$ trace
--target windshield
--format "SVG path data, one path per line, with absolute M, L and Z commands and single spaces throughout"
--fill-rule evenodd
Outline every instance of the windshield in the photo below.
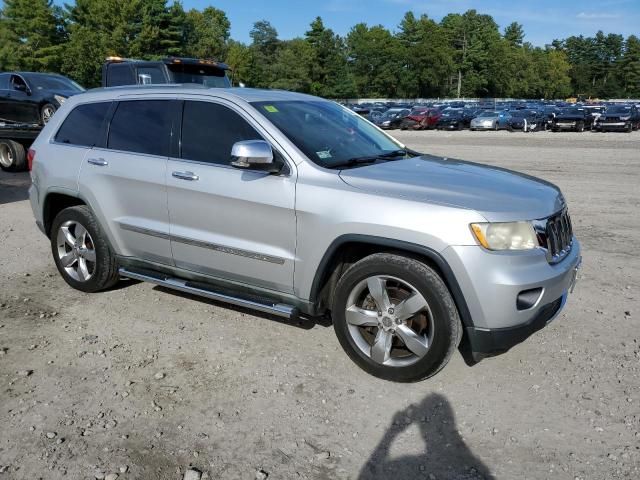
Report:
M 281 131 L 313 162 L 325 168 L 341 166 L 351 159 L 383 155 L 404 148 L 401 144 L 395 142 L 357 114 L 335 103 L 327 101 L 295 101 L 255 102 L 251 103 Z
M 199 65 L 181 64 L 170 64 L 166 66 L 172 74 L 174 83 L 183 84 L 187 84 L 192 83 L 204 85 L 208 87 L 223 88 L 230 87 L 230 83 L 225 74 L 225 70 L 218 68 Z
M 82 87 L 75 82 L 65 77 L 50 75 L 30 75 L 26 77 L 33 90 L 64 90 L 78 92 L 85 91 Z
M 606 112 L 609 113 L 626 113 L 631 111 L 631 107 L 629 106 L 612 106 L 607 108 Z
M 480 112 L 479 118 L 495 117 L 498 116 L 498 112 L 490 111 L 486 111 L 481 113 Z

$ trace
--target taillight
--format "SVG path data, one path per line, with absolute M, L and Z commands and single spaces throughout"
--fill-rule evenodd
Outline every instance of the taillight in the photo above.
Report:
M 35 160 L 36 151 L 35 150 L 30 148 L 28 151 L 27 156 L 27 158 L 28 168 L 30 172 L 33 168 L 33 164 Z

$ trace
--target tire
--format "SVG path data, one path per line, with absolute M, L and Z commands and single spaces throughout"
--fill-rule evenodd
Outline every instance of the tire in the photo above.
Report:
M 449 291 L 442 279 L 433 269 L 414 259 L 395 254 L 380 253 L 371 255 L 355 263 L 343 274 L 337 284 L 332 305 L 332 314 L 334 330 L 341 345 L 349 357 L 361 368 L 372 375 L 386 380 L 398 382 L 412 382 L 431 377 L 437 373 L 448 363 L 462 336 L 462 328 L 457 309 Z M 383 285 L 389 300 L 381 308 L 371 293 L 370 282 L 374 285 Z M 402 300 L 408 298 L 416 299 L 408 313 L 418 311 L 407 318 L 403 313 Z M 420 341 L 409 349 L 403 338 L 407 338 L 411 342 Z M 355 325 L 363 318 L 366 322 L 366 326 Z M 373 345 L 388 346 L 374 351 Z
M 53 104 L 47 103 L 41 108 L 40 115 L 41 124 L 46 125 L 56 111 L 57 109 Z
M 107 289 L 116 284 L 119 278 L 116 259 L 92 212 L 87 206 L 82 205 L 68 208 L 61 211 L 54 219 L 51 231 L 51 244 L 52 254 L 58 270 L 63 278 L 71 287 L 84 292 L 95 292 Z M 85 229 L 88 237 L 78 230 L 78 226 Z M 75 248 L 71 246 L 70 239 L 76 239 Z M 66 268 L 63 264 L 63 259 L 67 259 L 69 262 Z M 63 228 L 67 229 L 68 235 L 65 235 Z M 83 278 L 85 270 L 88 276 Z M 80 267 L 84 263 L 84 270 Z
M 633 131 L 633 127 L 631 123 L 629 123 L 626 127 L 625 132 L 627 133 L 631 133 Z
M 5 171 L 12 172 L 23 171 L 27 169 L 27 160 L 24 146 L 20 143 L 12 140 L 0 140 L 0 168 Z
M 400 128 L 402 130 L 406 130 L 408 129 L 408 125 L 407 122 L 403 121 L 402 123 L 401 121 Z
M 585 126 L 584 122 L 579 122 L 576 127 L 576 131 L 580 133 L 584 132 L 585 128 Z

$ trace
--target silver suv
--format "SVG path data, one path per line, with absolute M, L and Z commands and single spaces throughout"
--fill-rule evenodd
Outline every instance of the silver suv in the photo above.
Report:
M 509 349 L 551 321 L 561 310 L 574 281 L 581 258 L 562 193 L 549 182 L 502 169 L 413 152 L 361 117 L 331 101 L 295 93 L 246 89 L 213 89 L 179 86 L 98 89 L 69 99 L 46 126 L 28 153 L 32 169 L 31 202 L 38 226 L 50 239 L 54 261 L 67 284 L 89 293 L 111 287 L 123 276 L 277 315 L 309 317 L 330 314 L 339 341 L 352 360 L 372 375 L 395 381 L 416 381 L 433 375 L 444 367 L 458 346 L 469 363 Z

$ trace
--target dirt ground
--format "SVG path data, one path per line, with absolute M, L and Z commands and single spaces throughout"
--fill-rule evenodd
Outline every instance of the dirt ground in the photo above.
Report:
M 575 229 L 584 249 L 580 280 L 563 313 L 550 325 L 504 355 L 467 367 L 457 353 L 447 368 L 433 379 L 414 384 L 393 384 L 373 378 L 357 368 L 342 351 L 328 322 L 284 321 L 130 281 L 107 293 L 85 294 L 68 288 L 56 271 L 46 238 L 36 230 L 26 193 L 29 181 L 27 174 L 0 174 L 0 479 L 105 478 L 180 479 L 191 466 L 208 478 L 233 479 L 390 479 L 498 478 L 503 479 L 640 479 L 640 134 L 461 132 L 391 132 L 409 146 L 424 152 L 494 164 L 532 174 L 559 184 L 567 198 Z

